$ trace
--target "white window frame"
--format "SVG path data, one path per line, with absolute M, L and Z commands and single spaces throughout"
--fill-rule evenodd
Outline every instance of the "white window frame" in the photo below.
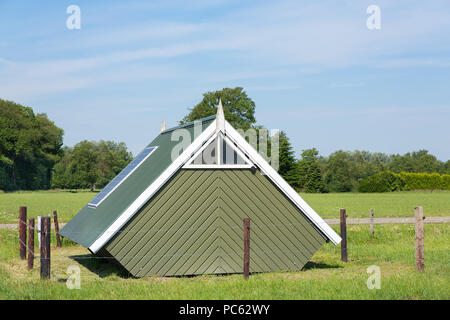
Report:
M 190 158 L 182 168 L 185 169 L 250 169 L 255 166 L 253 162 L 249 159 L 249 157 L 240 150 L 230 138 L 228 138 L 226 134 L 220 132 L 215 134 Z M 246 163 L 244 164 L 221 164 L 223 163 L 215 164 L 191 164 L 214 140 L 219 136 L 219 133 L 222 137 L 224 142 L 228 144 Z M 217 155 L 220 157 L 220 154 Z
M 214 164 L 210 165 L 204 164 L 200 164 L 202 165 L 186 165 L 182 168 L 185 169 L 250 169 L 255 166 L 251 164 L 239 164 L 233 165 L 227 164 L 229 165 L 224 164 L 220 164 L 218 165 Z

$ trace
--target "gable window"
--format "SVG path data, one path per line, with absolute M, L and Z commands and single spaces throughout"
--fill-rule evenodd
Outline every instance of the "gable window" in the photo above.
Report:
M 187 163 L 183 168 L 215 168 L 219 167 L 242 168 L 251 168 L 253 165 L 246 155 L 240 151 L 234 143 L 221 133 L 220 133 L 209 140 Z

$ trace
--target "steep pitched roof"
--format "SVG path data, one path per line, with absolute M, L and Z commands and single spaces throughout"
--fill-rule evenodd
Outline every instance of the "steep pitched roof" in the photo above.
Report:
M 193 124 L 173 128 L 165 131 L 152 142 L 148 147 L 160 145 L 152 155 L 134 172 L 132 176 L 111 194 L 111 199 L 107 199 L 93 212 L 91 208 L 86 207 L 66 225 L 60 233 L 64 236 L 73 240 L 87 247 L 94 253 L 101 249 L 139 210 L 146 203 L 150 200 L 153 195 L 209 141 L 213 140 L 215 135 L 222 134 L 232 141 L 245 155 L 249 160 L 261 170 L 279 189 L 309 220 L 325 238 L 330 239 L 336 246 L 341 241 L 340 237 L 299 195 L 225 119 L 214 121 L 216 117 L 202 118 L 202 133 L 196 137 L 188 147 L 175 159 L 171 160 L 172 149 L 179 141 L 171 142 L 171 137 L 168 133 L 180 128 L 190 129 L 191 139 L 193 135 Z M 222 125 L 217 127 L 217 122 Z
M 171 159 L 171 151 L 180 141 L 172 141 L 171 134 L 175 129 L 185 129 L 190 133 L 191 142 L 195 141 L 194 132 L 194 123 L 188 123 L 188 124 L 169 129 L 162 132 L 146 147 L 157 147 L 151 155 L 134 171 L 108 196 L 95 208 L 91 206 L 87 205 L 68 223 L 64 227 L 60 232 L 61 235 L 74 241 L 90 249 L 91 251 L 95 252 L 98 250 L 92 250 L 92 246 L 122 215 L 148 187 L 154 183 L 162 174 L 176 159 Z M 215 115 L 207 118 L 202 119 L 201 132 L 204 132 L 211 124 L 215 122 Z

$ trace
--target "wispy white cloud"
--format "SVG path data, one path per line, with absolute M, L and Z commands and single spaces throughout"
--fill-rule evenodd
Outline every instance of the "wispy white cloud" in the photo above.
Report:
M 167 43 L 176 41 L 178 43 L 187 38 L 191 38 L 206 31 L 209 26 L 205 23 L 198 23 L 180 22 L 168 20 L 157 21 L 133 24 L 124 26 L 113 26 L 109 28 L 100 27 L 94 28 L 90 28 L 89 32 L 81 31 L 77 41 L 69 41 L 65 38 L 44 37 L 37 44 L 45 49 L 50 47 L 58 52 L 70 51 L 74 50 L 78 51 L 106 48 L 114 48 L 114 50 L 122 50 L 116 48 L 122 48 L 126 46 L 147 47 L 155 47 L 155 44 Z
M 123 65 L 144 61 L 148 68 L 157 68 L 162 60 L 197 55 L 213 56 L 218 60 L 223 59 L 237 61 L 242 65 L 248 60 L 249 65 L 244 72 L 230 71 L 218 66 L 219 72 L 217 76 L 198 61 L 198 74 L 206 74 L 203 82 L 232 81 L 271 73 L 281 75 L 284 71 L 281 67 L 289 68 L 291 72 L 301 73 L 358 66 L 389 68 L 417 66 L 428 67 L 449 67 L 449 61 L 432 56 L 432 49 L 419 57 L 403 58 L 413 48 L 423 48 L 429 39 L 446 30 L 450 31 L 450 12 L 433 7 L 417 9 L 408 6 L 400 9 L 385 1 L 381 1 L 382 13 L 382 30 L 370 32 L 365 25 L 366 15 L 363 3 L 345 2 L 338 6 L 322 3 L 303 4 L 297 1 L 284 1 L 263 4 L 229 12 L 210 21 L 194 22 L 179 22 L 161 19 L 155 22 L 131 24 L 111 29 L 110 25 L 103 29 L 81 29 L 86 34 L 75 42 L 59 40 L 48 40 L 48 51 L 59 52 L 59 58 L 26 62 L 13 59 L 2 59 L 0 95 L 14 97 L 42 95 L 94 86 L 108 81 L 117 82 L 139 79 L 144 76 L 137 70 L 131 72 Z M 64 58 L 65 54 L 78 46 L 80 50 L 90 48 L 81 58 Z M 290 84 L 279 87 L 273 85 L 253 86 L 253 90 L 278 90 L 297 86 Z M 219 0 L 212 4 L 204 1 L 195 1 L 198 8 L 224 4 Z M 330 87 L 346 87 L 356 85 L 352 83 L 332 83 Z M 164 77 L 168 74 L 181 74 L 161 71 L 151 75 Z M 125 50 L 120 46 L 134 42 L 133 49 Z M 100 47 L 110 49 L 100 55 L 94 49 Z M 172 6 L 163 2 L 149 4 L 157 7 Z M 120 6 L 107 9 L 120 12 Z M 133 3 L 141 9 L 143 4 Z M 442 46 L 450 47 L 445 40 Z
M 10 77 L 0 79 L 0 96 L 7 99 L 14 100 L 28 100 L 35 99 L 53 94 L 78 90 L 95 86 L 133 81 L 142 81 L 152 79 L 163 79 L 177 76 L 180 72 L 171 65 L 157 66 L 122 66 L 98 73 L 74 74 L 61 72 L 54 74 L 50 72 L 45 73 L 45 68 L 39 65 L 36 69 L 25 71 L 27 78 L 13 77 L 14 72 L 19 70 L 13 67 L 10 71 Z

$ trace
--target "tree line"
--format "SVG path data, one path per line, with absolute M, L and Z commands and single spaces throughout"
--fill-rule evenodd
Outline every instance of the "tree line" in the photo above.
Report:
M 131 162 L 133 157 L 124 142 L 102 141 L 82 141 L 71 147 L 63 146 L 63 130 L 55 125 L 45 114 L 35 114 L 31 108 L 0 99 L 0 190 L 31 190 L 55 188 L 68 189 L 101 188 Z M 301 192 L 342 192 L 359 191 L 362 182 L 367 190 L 367 179 L 377 174 L 382 178 L 390 175 L 379 175 L 384 172 L 401 173 L 427 173 L 450 174 L 450 161 L 442 162 L 425 150 L 414 151 L 403 155 L 364 151 L 337 151 L 327 156 L 321 156 L 316 148 L 303 150 L 298 159 L 285 131 L 280 131 L 279 136 L 279 173 L 292 187 Z M 218 102 L 221 98 L 224 109 L 225 118 L 237 129 L 247 130 L 251 128 L 258 130 L 265 129 L 263 125 L 257 123 L 255 116 L 255 104 L 241 87 L 235 87 L 204 93 L 201 101 L 189 110 L 188 114 L 179 123 L 183 124 L 216 114 Z M 268 139 L 268 157 L 271 152 L 270 139 Z M 372 181 L 391 181 L 384 179 L 372 178 Z
M 52 188 L 73 189 L 80 189 L 89 188 L 92 192 L 96 188 L 102 188 L 130 163 L 133 158 L 132 154 L 127 149 L 127 145 L 123 142 L 118 143 L 111 141 L 100 141 L 98 142 L 85 140 L 78 143 L 73 147 L 64 147 L 62 151 L 62 155 L 60 159 L 55 165 L 53 169 Z
M 403 155 L 397 154 L 393 154 L 389 155 L 384 153 L 364 151 L 344 151 L 340 150 L 333 153 L 327 157 L 319 156 L 316 148 L 302 151 L 301 157 L 297 162 L 298 182 L 296 189 L 307 192 L 340 192 L 361 191 L 361 183 L 365 183 L 365 187 L 369 178 L 381 173 L 390 172 L 395 174 L 406 173 L 425 173 L 450 174 L 450 160 L 446 162 L 440 161 L 426 150 L 421 150 L 407 153 Z M 434 187 L 429 189 L 439 189 L 438 184 Z
M 298 191 L 307 192 L 344 192 L 357 191 L 363 180 L 380 172 L 389 171 L 396 173 L 404 172 L 425 173 L 450 173 L 450 160 L 444 163 L 426 150 L 421 150 L 404 154 L 405 155 L 395 154 L 389 155 L 384 153 L 364 151 L 347 151 L 339 150 L 326 157 L 319 155 L 319 151 L 314 148 L 301 151 L 301 158 L 296 158 L 294 150 L 286 133 L 282 130 L 279 134 L 279 174 L 293 187 Z M 263 125 L 257 124 L 255 116 L 255 104 L 248 96 L 241 86 L 234 88 L 225 88 L 221 90 L 204 93 L 202 101 L 189 109 L 189 113 L 181 120 L 180 124 L 193 121 L 216 114 L 219 98 L 223 103 L 225 117 L 235 128 L 246 130 L 250 128 L 257 130 L 263 129 Z M 270 143 L 268 147 L 270 153 Z
M 27 190 L 44 189 L 48 189 L 51 185 L 52 168 L 59 159 L 61 155 L 61 148 L 63 144 L 63 130 L 55 125 L 44 113 L 39 114 L 35 114 L 31 108 L 0 99 L 0 190 L 12 190 L 23 189 Z
M 132 160 L 132 155 L 127 149 L 126 144 L 122 142 L 118 143 L 111 141 L 81 141 L 73 147 L 63 146 L 63 130 L 55 125 L 53 121 L 49 120 L 46 114 L 35 114 L 32 108 L 24 106 L 8 101 L 0 99 L 0 190 L 10 191 L 15 190 L 36 190 L 53 188 L 76 189 L 88 188 L 92 190 L 97 187 L 102 188 Z

